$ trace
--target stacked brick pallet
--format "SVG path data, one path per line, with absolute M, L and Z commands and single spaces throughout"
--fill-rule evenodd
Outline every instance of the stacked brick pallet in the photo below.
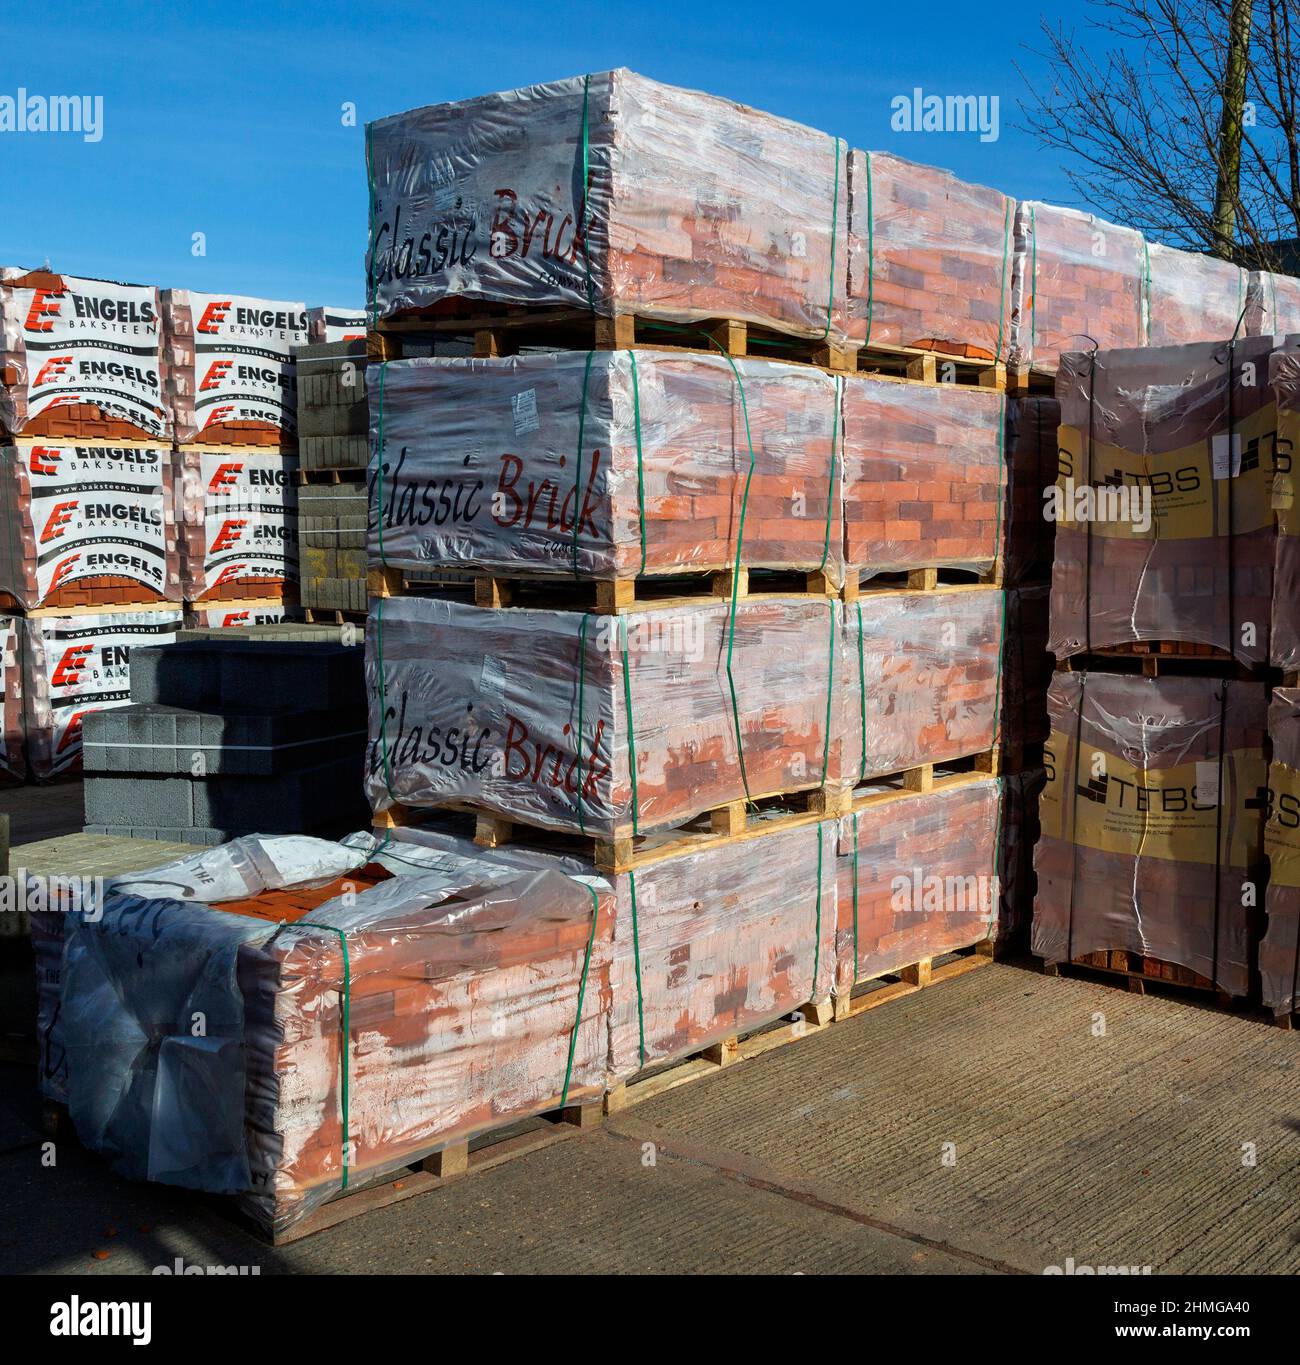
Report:
M 1296 935 L 1286 886 L 1291 693 L 1271 687 L 1296 664 L 1291 648 L 1300 609 L 1289 574 L 1293 493 L 1288 448 L 1298 341 L 1263 337 L 1214 344 L 1063 355 L 1056 384 L 1061 406 L 1059 508 L 1050 613 L 1051 648 L 1061 662 L 1050 689 L 1049 779 L 1042 796 L 1033 947 L 1049 963 L 1084 963 L 1127 975 L 1209 988 L 1234 998 L 1251 996 L 1253 975 L 1265 965 L 1265 1002 L 1278 1013 L 1290 1012 L 1295 994 L 1284 968 Z M 1269 850 L 1279 887 L 1266 895 Z M 1270 735 L 1276 762 L 1271 778 L 1267 758 Z
M 157 289 L 4 267 L 0 274 L 0 603 L 4 612 L 5 744 L 0 767 L 8 777 L 48 779 L 79 768 L 82 718 L 88 711 L 126 700 L 131 649 L 142 641 L 169 640 L 181 617 L 180 547 L 176 529 L 162 313 Z

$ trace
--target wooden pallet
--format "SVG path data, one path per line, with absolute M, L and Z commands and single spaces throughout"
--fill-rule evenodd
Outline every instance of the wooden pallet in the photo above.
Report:
M 1241 663 L 1227 652 L 1215 647 L 1176 641 L 1143 641 L 1095 648 L 1056 661 L 1055 672 L 1105 671 L 1137 673 L 1153 678 L 1168 675 L 1218 676 L 1240 680 L 1266 680 L 1276 672 L 1264 664 L 1252 666 Z
M 879 572 L 867 578 L 867 569 L 846 568 L 843 598 L 851 602 L 866 592 L 909 590 L 931 591 L 951 587 L 1002 586 L 1004 575 L 1004 558 L 998 555 L 990 566 L 986 561 L 973 561 L 968 564 L 953 564 Z
M 855 369 L 855 353 L 822 339 L 796 336 L 733 319 L 709 319 L 691 323 L 673 323 L 626 313 L 606 318 L 578 308 L 474 305 L 459 312 L 437 309 L 381 319 L 367 337 L 368 360 L 379 362 L 403 358 L 407 342 L 416 342 L 418 351 L 439 337 L 471 337 L 476 357 L 493 357 L 516 354 L 525 346 L 559 349 L 606 350 L 633 348 L 686 351 L 740 358 L 750 355 L 814 365 L 842 373 Z
M 299 486 L 314 485 L 329 485 L 352 484 L 360 486 L 366 482 L 367 469 L 363 467 L 347 467 L 305 468 L 299 467 L 295 474 L 295 481 Z
M 143 612 L 167 612 L 182 613 L 183 602 L 154 599 L 149 601 L 123 601 L 49 605 L 33 608 L 20 613 L 30 619 Z
M 1144 995 L 1148 986 L 1172 988 L 1212 995 L 1226 1008 L 1236 1008 L 1244 1004 L 1244 1000 L 1229 994 L 1207 978 L 1183 966 L 1129 951 L 1115 949 L 1081 954 L 1067 962 L 1043 964 L 1043 973 L 1050 976 L 1078 974 L 1084 976 L 1095 974 L 1123 979 L 1128 991 Z
M 1056 376 L 1054 371 L 1041 370 L 1030 367 L 1009 367 L 1007 374 L 1007 392 L 1016 397 L 1043 396 L 1054 397 Z
M 949 952 L 955 953 L 951 960 L 936 965 L 933 956 L 858 979 L 854 985 L 854 993 L 836 995 L 834 999 L 835 1021 L 843 1021 L 919 991 L 991 964 L 995 959 L 995 939 L 985 938 L 973 944 Z
M 932 347 L 871 345 L 856 352 L 857 371 L 877 377 L 927 385 L 953 384 L 978 386 L 1001 392 L 1007 389 L 1007 369 L 1005 363 L 987 355 L 959 353 L 944 349 L 941 342 Z
M 305 621 L 312 624 L 323 624 L 342 625 L 351 623 L 364 626 L 367 616 L 366 611 L 316 607 L 307 605 L 303 607 Z

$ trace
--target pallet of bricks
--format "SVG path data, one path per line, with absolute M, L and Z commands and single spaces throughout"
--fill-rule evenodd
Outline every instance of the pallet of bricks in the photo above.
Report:
M 1061 417 L 1049 644 L 1059 663 L 1049 693 L 1048 780 L 1041 799 L 1032 948 L 1049 965 L 1118 974 L 1137 990 L 1154 981 L 1209 991 L 1234 1002 L 1257 997 L 1278 1020 L 1290 1020 L 1296 1003 L 1295 718 L 1294 672 L 1300 659 L 1293 473 L 1289 456 L 1300 404 L 1300 339 L 1263 336 L 1206 344 L 1064 354 L 1056 381 Z
M 81 720 L 92 710 L 120 705 L 129 698 L 130 653 L 140 645 L 169 641 L 182 621 L 181 553 L 174 508 L 174 476 L 160 296 L 158 289 L 4 266 L 0 271 L 0 621 L 4 642 L 4 733 L 0 769 L 5 779 L 46 781 L 81 771 Z

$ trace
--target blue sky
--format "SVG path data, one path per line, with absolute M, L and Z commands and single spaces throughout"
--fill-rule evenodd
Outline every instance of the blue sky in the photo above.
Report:
M 103 137 L 92 145 L 71 134 L 0 133 L 0 262 L 132 281 L 341 305 L 363 304 L 366 214 L 362 123 L 403 109 L 621 65 L 663 81 L 706 90 L 833 132 L 859 147 L 894 151 L 1016 195 L 1075 204 L 1059 160 L 1015 127 L 1026 88 L 1016 62 L 1035 78 L 1042 68 L 1022 43 L 1034 41 L 1034 11 L 1018 10 L 1019 27 L 978 6 L 863 5 L 830 7 L 752 0 L 743 5 L 568 4 L 481 0 L 311 4 L 131 5 L 122 0 L 103 5 L 8 6 L 3 23 L 0 93 L 103 95 Z M 989 143 L 971 134 L 899 134 L 890 130 L 891 99 L 918 86 L 928 94 L 998 95 L 1001 107 L 1001 137 Z M 1080 23 L 1082 3 L 1046 6 L 1050 18 Z M 342 126 L 342 102 L 357 104 L 358 126 Z M 191 254 L 194 232 L 206 234 L 206 257 Z

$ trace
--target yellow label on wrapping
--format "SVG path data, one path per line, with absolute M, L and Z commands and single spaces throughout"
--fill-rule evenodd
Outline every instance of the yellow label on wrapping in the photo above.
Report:
M 1300 412 L 1281 407 L 1278 411 L 1277 432 L 1271 502 L 1277 518 L 1278 529 L 1283 534 L 1300 535 L 1300 522 L 1295 503 L 1295 485 L 1293 462 L 1297 441 L 1300 437 Z
M 1059 428 L 1058 479 L 1054 489 L 1048 491 L 1047 515 L 1069 530 L 1090 527 L 1093 535 L 1148 541 L 1205 538 L 1227 534 L 1230 500 L 1233 526 L 1239 534 L 1273 525 L 1275 481 L 1280 446 L 1276 405 L 1270 404 L 1235 423 L 1231 443 L 1225 431 L 1181 450 L 1140 454 L 1097 442 L 1087 458 L 1087 431 L 1063 425 Z M 1282 462 L 1290 468 L 1289 452 Z
M 1270 884 L 1291 888 L 1300 888 L 1300 772 L 1284 764 L 1274 762 L 1269 769 L 1269 795 L 1268 818 L 1265 828 L 1264 845 L 1270 860 Z
M 1261 753 L 1246 749 L 1225 754 L 1221 767 L 1218 758 L 1149 769 L 1140 768 L 1109 751 L 1082 744 L 1077 768 L 1069 761 L 1071 738 L 1053 731 L 1046 746 L 1045 761 L 1048 780 L 1039 802 L 1042 833 L 1099 851 L 1183 862 L 1243 866 L 1252 862 L 1258 851 L 1262 819 L 1268 804 L 1267 769 Z M 1225 807 L 1221 818 L 1218 813 L 1221 777 Z M 1222 853 L 1216 859 L 1216 845 L 1222 837 Z

